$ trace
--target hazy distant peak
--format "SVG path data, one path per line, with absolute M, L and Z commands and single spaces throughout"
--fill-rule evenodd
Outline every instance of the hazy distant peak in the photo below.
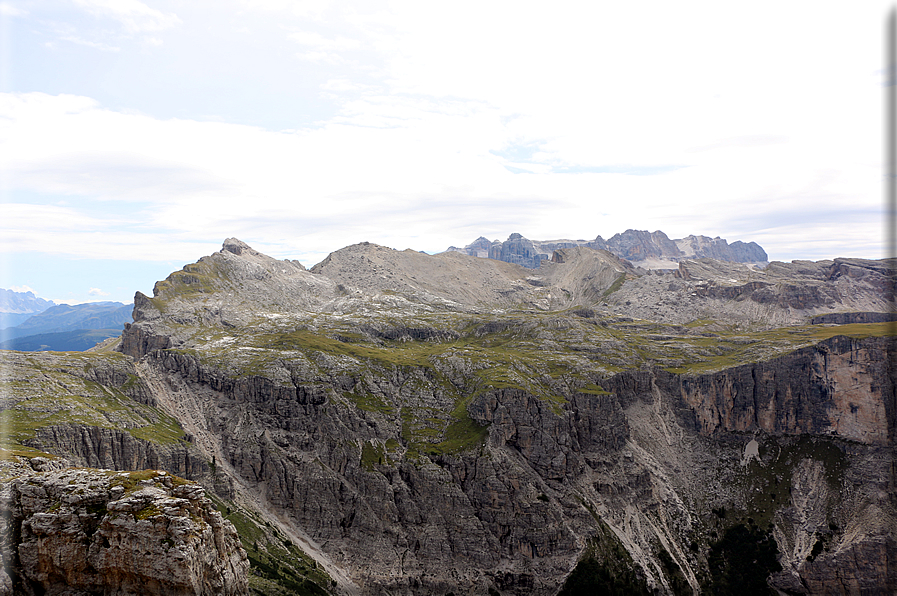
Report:
M 53 301 L 43 299 L 38 297 L 31 291 L 21 292 L 17 292 L 13 290 L 0 288 L 0 313 L 19 314 L 35 314 L 41 312 L 54 305 Z

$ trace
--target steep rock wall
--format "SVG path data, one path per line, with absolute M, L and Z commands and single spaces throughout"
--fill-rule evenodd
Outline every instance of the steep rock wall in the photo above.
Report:
M 889 338 L 873 338 L 862 340 L 836 336 L 819 344 L 770 361 L 738 366 L 708 375 L 684 376 L 659 375 L 659 381 L 665 391 L 679 396 L 696 415 L 697 430 L 708 435 L 718 431 L 763 432 L 774 434 L 803 434 L 830 435 L 867 444 L 886 445 L 892 437 L 897 421 L 895 402 L 894 358 L 893 341 Z
M 25 442 L 30 446 L 65 456 L 75 465 L 87 467 L 126 470 L 160 469 L 188 479 L 199 479 L 211 472 L 205 458 L 188 444 L 182 443 L 161 444 L 135 438 L 130 433 L 121 430 L 74 424 L 66 424 L 40 428 L 35 431 L 35 437 Z
M 20 469 L 1 485 L 5 514 L 0 520 L 4 564 L 0 574 L 0 595 L 65 594 L 76 596 L 99 593 L 118 596 L 145 595 L 185 596 L 208 595 L 240 596 L 249 594 L 247 579 L 248 562 L 233 526 L 214 509 L 201 487 L 186 483 L 163 472 L 117 473 L 108 470 L 65 469 L 42 472 Z
M 838 337 L 772 360 L 701 375 L 676 375 L 656 369 L 623 372 L 601 382 L 604 392 L 560 392 L 556 402 L 518 388 L 476 390 L 465 411 L 475 425 L 487 428 L 482 442 L 456 452 L 418 450 L 408 439 L 409 418 L 403 418 L 402 396 L 423 399 L 433 407 L 447 407 L 439 382 L 423 370 L 401 366 L 362 378 L 348 372 L 311 373 L 299 363 L 284 362 L 284 370 L 273 377 L 232 378 L 189 355 L 161 350 L 144 359 L 147 372 L 177 389 L 177 400 L 211 439 L 211 455 L 324 550 L 361 585 L 363 594 L 422 594 L 457 593 L 550 594 L 556 591 L 603 520 L 639 566 L 652 587 L 671 593 L 674 580 L 658 557 L 660 543 L 692 588 L 699 589 L 709 541 L 739 519 L 762 515 L 774 529 L 785 571 L 771 580 L 783 589 L 839 576 L 845 594 L 863 582 L 894 587 L 893 529 L 860 518 L 858 512 L 873 508 L 886 520 L 894 516 L 894 392 L 889 341 Z M 799 471 L 814 461 L 824 466 L 825 499 L 799 498 L 808 485 Z M 376 388 L 381 405 L 357 407 L 342 397 L 361 387 Z M 811 562 L 807 559 L 827 522 L 841 528 Z M 454 385 L 465 388 L 472 382 L 469 370 L 443 370 Z M 711 507 L 740 511 L 741 518 L 715 519 Z M 755 462 L 747 457 L 749 438 L 759 444 Z M 755 495 L 777 493 L 761 503 Z M 810 445 L 795 441 L 812 436 Z

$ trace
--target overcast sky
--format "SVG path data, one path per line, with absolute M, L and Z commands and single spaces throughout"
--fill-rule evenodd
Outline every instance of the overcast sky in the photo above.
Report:
M 3 197 L 0 240 L 6 260 L 2 288 L 30 288 L 44 298 L 67 302 L 107 299 L 127 302 L 175 269 L 219 249 L 225 237 L 236 236 L 265 253 L 313 265 L 333 250 L 362 241 L 435 253 L 480 237 L 505 240 L 512 231 L 533 239 L 605 237 L 628 229 L 663 230 L 672 239 L 694 234 L 760 243 L 774 260 L 883 256 L 883 165 L 884 23 L 889 3 L 717 2 L 363 2 L 70 0 L 4 0 L 0 5 L 0 153 Z

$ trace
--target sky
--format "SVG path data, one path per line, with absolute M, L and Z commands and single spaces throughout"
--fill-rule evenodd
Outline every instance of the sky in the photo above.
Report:
M 693 234 L 759 243 L 774 260 L 884 257 L 884 30 L 890 2 L 838 3 L 798 2 L 443 2 L 235 0 L 1 0 L 0 10 L 0 287 L 27 290 L 57 302 L 132 301 L 135 291 L 151 294 L 154 282 L 220 248 L 224 238 L 237 237 L 264 253 L 313 265 L 335 250 L 362 241 L 435 253 L 484 237 L 503 240 L 516 231 L 533 240 L 606 238 L 629 229 L 664 231 L 671 239 Z

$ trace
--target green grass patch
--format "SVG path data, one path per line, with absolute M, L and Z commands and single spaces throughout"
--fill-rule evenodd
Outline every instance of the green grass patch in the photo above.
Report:
M 388 367 L 402 366 L 431 367 L 428 358 L 445 350 L 445 345 L 423 342 L 405 342 L 394 346 L 382 347 L 366 344 L 348 343 L 306 330 L 296 330 L 286 333 L 264 335 L 259 338 L 260 346 L 275 350 L 293 350 L 305 352 L 321 352 L 326 354 L 348 356 L 355 359 L 372 361 Z
M 311 557 L 278 530 L 255 513 L 232 502 L 225 502 L 213 495 L 209 495 L 213 503 L 225 519 L 234 524 L 250 563 L 251 571 L 249 578 L 253 593 L 268 596 L 328 596 L 335 583 L 322 567 Z
M 387 402 L 381 397 L 371 393 L 367 393 L 362 395 L 352 392 L 345 392 L 342 394 L 360 409 L 371 412 L 376 412 L 388 415 L 397 413 L 395 406 Z
M 790 505 L 790 489 L 794 472 L 801 461 L 808 459 L 822 463 L 825 480 L 835 495 L 840 490 L 848 464 L 847 457 L 834 439 L 803 435 L 798 437 L 771 437 L 762 441 L 759 451 L 764 465 L 754 460 L 749 462 L 738 480 L 744 494 L 749 497 L 745 511 L 732 512 L 734 520 L 748 524 L 751 519 L 761 527 L 766 527 L 774 521 L 776 511 Z
M 482 444 L 488 436 L 488 426 L 482 426 L 468 417 L 461 419 L 457 419 L 450 424 L 446 429 L 444 435 L 444 440 L 434 446 L 430 447 L 431 452 L 434 450 L 439 453 L 458 453 L 472 449 Z
M 54 459 L 58 456 L 31 448 L 18 445 L 12 448 L 0 447 L 0 461 L 9 461 L 15 458 L 21 457 L 30 459 L 36 457 L 44 457 L 50 459 Z
M 893 337 L 893 323 L 877 323 L 853 324 L 833 326 L 809 325 L 779 328 L 748 333 L 740 333 L 722 334 L 718 337 L 682 338 L 681 343 L 683 349 L 691 348 L 701 352 L 688 357 L 685 352 L 679 351 L 685 361 L 675 366 L 665 367 L 668 372 L 679 374 L 692 373 L 696 374 L 710 372 L 753 362 L 763 361 L 841 335 L 857 339 L 872 337 Z
M 373 471 L 375 465 L 384 465 L 388 464 L 384 450 L 384 446 L 378 442 L 372 443 L 367 441 L 362 444 L 361 459 L 361 466 L 366 470 Z
M 612 294 L 617 291 L 622 287 L 626 280 L 626 274 L 622 274 L 615 279 L 615 281 L 601 294 L 600 300 L 605 300 Z
M 161 515 L 162 511 L 158 506 L 154 505 L 150 505 L 134 513 L 134 517 L 135 521 L 139 521 L 143 520 L 148 519 L 155 516 Z
M 594 383 L 590 383 L 576 390 L 579 391 L 577 392 L 595 395 L 611 395 L 611 393 L 607 391 L 600 386 Z
M 171 444 L 183 441 L 185 434 L 183 429 L 176 419 L 164 413 L 159 412 L 160 421 L 150 425 L 126 429 L 135 438 L 144 440 L 160 444 Z
M 183 297 L 199 293 L 204 294 L 211 294 L 220 289 L 223 280 L 217 266 L 209 260 L 186 265 L 182 270 L 173 272 L 164 280 L 157 282 L 154 288 L 155 300 L 153 300 L 155 307 L 164 306 L 165 301 L 175 297 Z
M 10 406 L 0 411 L 0 445 L 10 449 L 24 449 L 23 442 L 34 438 L 37 429 L 72 424 L 85 426 L 127 430 L 135 438 L 161 443 L 173 443 L 182 439 L 184 432 L 176 420 L 159 409 L 139 403 L 123 393 L 137 387 L 142 382 L 132 372 L 120 387 L 103 385 L 84 377 L 91 374 L 92 369 L 120 359 L 123 355 L 72 353 L 58 355 L 42 354 L 12 362 L 10 375 L 15 381 L 2 383 L 2 390 L 10 399 Z
M 128 472 L 106 471 L 107 475 L 112 477 L 110 481 L 110 487 L 122 486 L 125 490 L 125 495 L 138 489 L 142 482 L 155 479 L 161 477 L 158 471 L 150 469 L 141 471 Z M 175 476 L 165 475 L 169 477 L 173 478 Z

